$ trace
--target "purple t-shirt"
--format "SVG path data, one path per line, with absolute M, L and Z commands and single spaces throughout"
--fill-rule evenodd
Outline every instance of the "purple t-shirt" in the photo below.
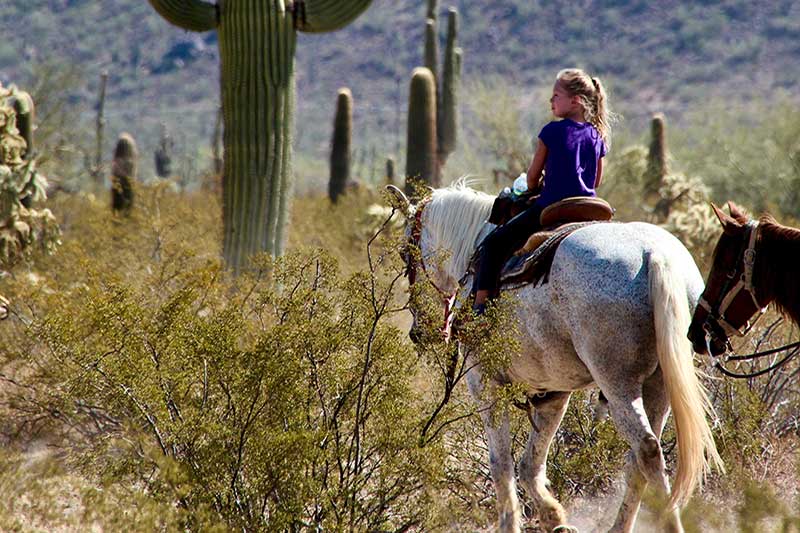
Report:
M 548 123 L 541 131 L 539 137 L 548 149 L 545 166 L 544 186 L 536 205 L 544 207 L 568 197 L 581 196 L 596 196 L 595 187 L 598 160 L 606 154 L 607 148 L 598 131 L 592 124 L 575 122 L 569 118 Z

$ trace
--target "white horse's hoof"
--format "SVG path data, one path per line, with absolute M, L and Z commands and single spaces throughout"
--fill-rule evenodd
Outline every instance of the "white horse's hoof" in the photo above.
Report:
M 572 526 L 562 525 L 555 527 L 552 531 L 552 533 L 579 533 L 578 529 Z

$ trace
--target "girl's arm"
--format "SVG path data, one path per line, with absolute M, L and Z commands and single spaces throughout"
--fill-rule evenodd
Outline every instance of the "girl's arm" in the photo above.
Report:
M 603 174 L 603 158 L 599 158 L 597 162 L 597 173 L 595 182 L 594 187 L 596 189 L 601 185 Z
M 537 147 L 531 163 L 527 171 L 527 179 L 528 191 L 535 191 L 539 186 L 548 151 L 546 146 L 542 140 L 538 139 Z

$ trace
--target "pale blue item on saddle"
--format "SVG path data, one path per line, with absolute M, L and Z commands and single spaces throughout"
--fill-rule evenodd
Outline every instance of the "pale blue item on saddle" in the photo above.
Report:
M 523 172 L 515 179 L 513 183 L 512 190 L 514 196 L 520 196 L 528 192 L 527 178 L 527 174 Z

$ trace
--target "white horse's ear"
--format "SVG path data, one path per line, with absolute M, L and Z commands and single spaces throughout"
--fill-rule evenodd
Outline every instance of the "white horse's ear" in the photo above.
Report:
M 386 190 L 389 194 L 389 199 L 392 207 L 399 209 L 406 217 L 410 217 L 412 212 L 410 200 L 407 197 L 399 188 L 393 185 L 387 185 Z

